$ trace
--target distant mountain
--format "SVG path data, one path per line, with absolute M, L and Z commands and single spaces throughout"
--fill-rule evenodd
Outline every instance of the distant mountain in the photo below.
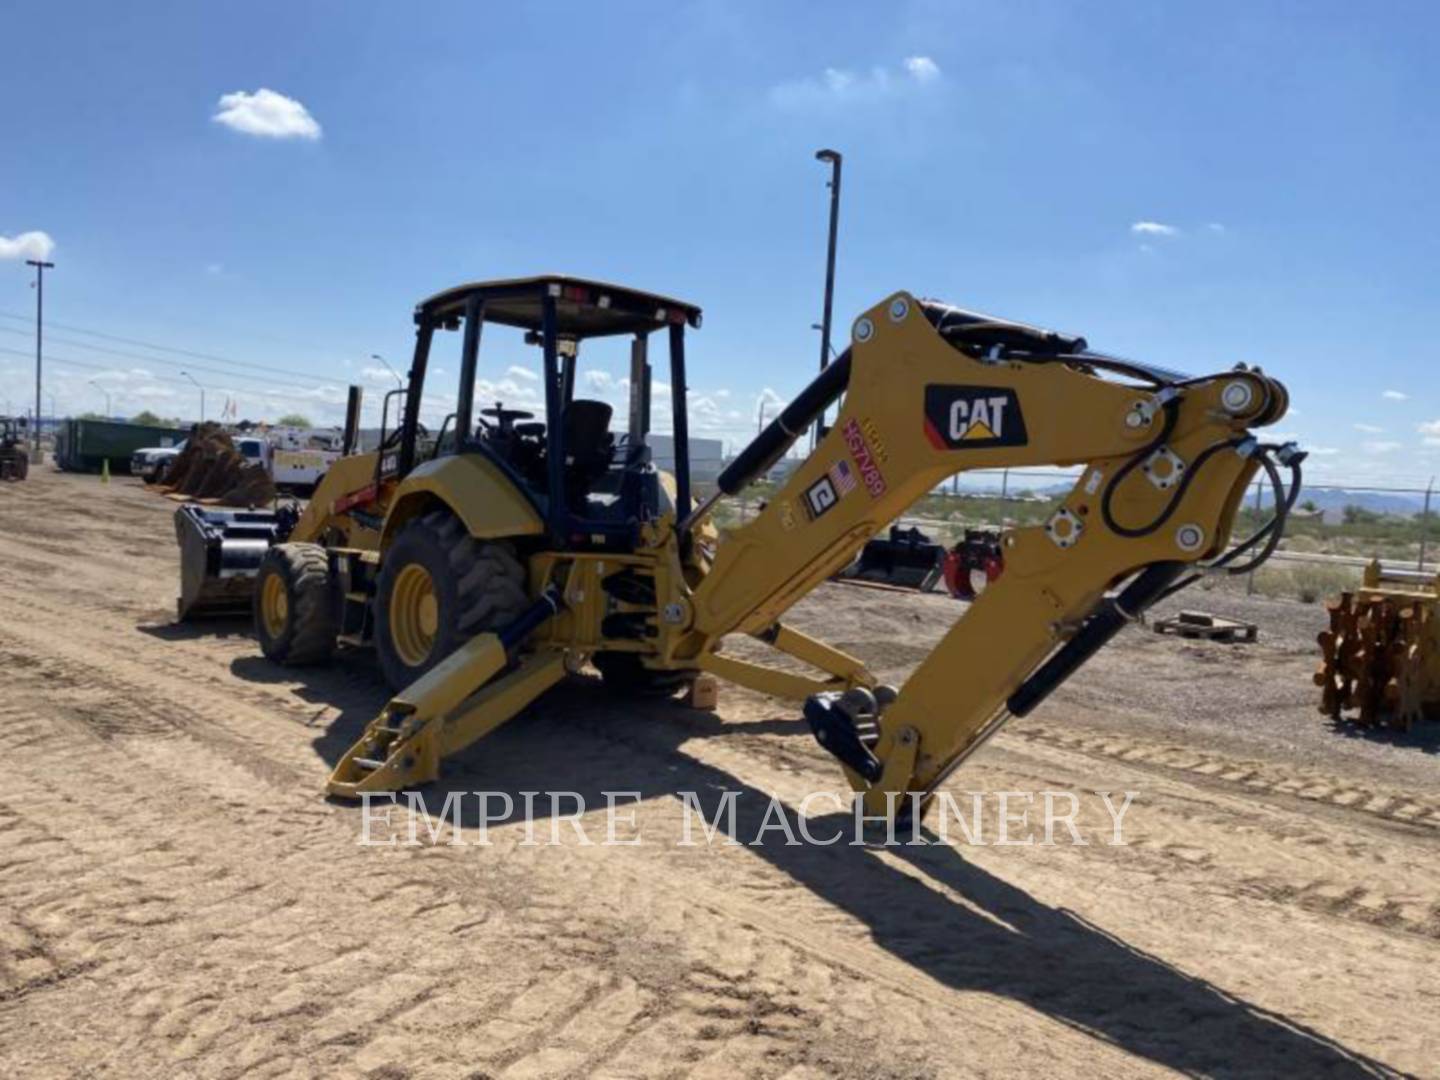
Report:
M 1338 518 L 1346 506 L 1356 506 L 1375 513 L 1407 517 L 1419 514 L 1424 508 L 1424 495 L 1349 489 L 1324 489 L 1305 486 L 1299 501 L 1310 502 L 1329 519 Z M 1073 482 L 1059 482 L 1037 483 L 1022 474 L 1012 474 L 1007 489 L 1011 497 L 1024 490 L 1039 496 L 1058 497 L 1068 494 L 1073 488 Z M 997 478 L 989 475 L 967 478 L 962 473 L 961 490 L 964 494 L 998 496 L 1002 488 Z M 1268 507 L 1273 499 L 1267 484 L 1262 493 L 1261 506 Z M 1255 497 L 1253 484 L 1247 492 L 1246 505 L 1253 506 Z M 1436 500 L 1433 508 L 1440 508 L 1440 500 Z M 948 481 L 943 490 L 950 491 Z
M 1342 511 L 1347 506 L 1356 506 L 1375 513 L 1388 514 L 1409 517 L 1423 511 L 1424 499 L 1422 495 L 1415 495 L 1347 489 L 1323 489 L 1306 487 L 1301 491 L 1300 503 L 1310 502 L 1322 511 Z M 1261 503 L 1268 506 L 1270 500 L 1267 489 Z

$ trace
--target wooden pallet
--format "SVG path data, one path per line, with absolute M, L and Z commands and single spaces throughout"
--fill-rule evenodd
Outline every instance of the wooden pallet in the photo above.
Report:
M 1205 639 L 1231 643 L 1251 643 L 1257 641 L 1259 627 L 1253 623 L 1234 620 L 1199 611 L 1181 611 L 1177 617 L 1156 620 L 1153 624 L 1155 632 L 1161 634 L 1171 634 L 1190 639 Z

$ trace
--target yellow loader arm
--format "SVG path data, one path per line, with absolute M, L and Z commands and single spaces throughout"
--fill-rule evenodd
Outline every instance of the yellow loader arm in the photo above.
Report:
M 1288 407 L 1287 392 L 1257 368 L 1193 379 L 1092 353 L 1082 339 L 979 316 L 897 293 L 856 320 L 849 349 L 721 476 L 721 490 L 732 494 L 770 466 L 831 400 L 845 394 L 834 425 L 758 517 L 721 543 L 712 567 L 694 590 L 691 646 L 702 660 L 731 631 L 774 638 L 784 611 L 851 560 L 869 538 L 957 471 L 1035 465 L 1084 466 L 1075 486 L 1045 525 L 1008 530 L 1003 537 L 1004 569 L 899 690 L 854 688 L 812 695 L 804 710 L 819 740 L 838 758 L 872 814 L 907 812 L 893 801 L 907 791 L 922 799 L 1011 715 L 1024 715 L 1129 620 L 1176 586 L 1195 564 L 1222 557 L 1245 486 L 1262 464 L 1275 485 L 1277 516 L 1266 539 L 1272 547 L 1298 486 L 1299 451 L 1259 443 L 1247 429 L 1277 421 Z M 1285 503 L 1272 454 L 1295 478 Z M 1106 591 L 1134 577 L 1117 597 Z

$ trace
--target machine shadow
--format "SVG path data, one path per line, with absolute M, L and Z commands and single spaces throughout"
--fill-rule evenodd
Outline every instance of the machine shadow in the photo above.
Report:
M 253 639 L 254 635 L 250 619 L 244 616 L 236 616 L 210 619 L 203 622 L 181 622 L 175 621 L 151 624 L 141 624 L 136 627 L 140 632 L 165 642 L 224 639 L 232 637 L 241 637 Z
M 1390 728 L 1366 727 L 1347 719 L 1329 719 L 1328 724 L 1331 731 L 1339 737 L 1416 750 L 1428 754 L 1440 754 L 1440 726 L 1432 722 L 1418 724 L 1407 732 Z
M 995 994 L 1014 1000 L 1102 1041 L 1188 1075 L 1396 1076 L 1401 1074 L 1287 1017 L 1265 1010 L 1130 944 L 1067 909 L 1050 906 L 968 861 L 951 845 L 890 847 L 921 879 L 867 848 L 848 846 L 854 820 L 846 813 L 806 822 L 814 836 L 845 835 L 835 846 L 789 846 L 775 828 L 748 851 L 854 919 L 880 948 L 951 989 Z M 731 723 L 673 702 L 637 702 L 607 696 L 592 680 L 575 678 L 550 691 L 542 709 L 518 718 L 446 765 L 443 780 L 423 791 L 426 807 L 437 816 L 449 793 L 507 793 L 516 807 L 507 822 L 517 827 L 525 792 L 577 792 L 589 807 L 604 807 L 606 791 L 638 792 L 641 799 L 672 798 L 691 791 L 707 819 L 745 845 L 755 838 L 770 806 L 769 794 L 685 752 L 688 740 L 806 731 L 805 725 L 782 716 L 753 723 Z M 378 709 L 384 697 L 376 695 L 365 712 L 346 713 L 314 742 L 318 753 L 332 765 Z M 478 825 L 478 799 L 462 800 L 461 826 Z M 737 792 L 733 829 L 721 814 L 727 792 Z M 798 836 L 799 814 L 784 805 L 785 821 Z M 551 813 L 544 796 L 535 800 L 538 815 Z
M 300 701 L 315 708 L 318 715 L 324 715 L 325 726 L 315 728 L 321 733 L 316 741 L 317 754 L 331 767 L 359 737 L 367 724 L 375 718 L 391 695 L 370 651 L 341 649 L 328 664 L 311 667 L 281 667 L 258 654 L 238 657 L 230 662 L 231 675 L 246 682 L 269 685 L 286 684 Z

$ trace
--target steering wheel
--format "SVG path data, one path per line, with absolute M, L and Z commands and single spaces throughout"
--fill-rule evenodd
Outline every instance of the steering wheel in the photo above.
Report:
M 518 409 L 507 409 L 498 404 L 494 407 L 480 410 L 480 415 L 496 418 L 502 426 L 507 426 L 515 421 L 533 419 L 534 413 Z

